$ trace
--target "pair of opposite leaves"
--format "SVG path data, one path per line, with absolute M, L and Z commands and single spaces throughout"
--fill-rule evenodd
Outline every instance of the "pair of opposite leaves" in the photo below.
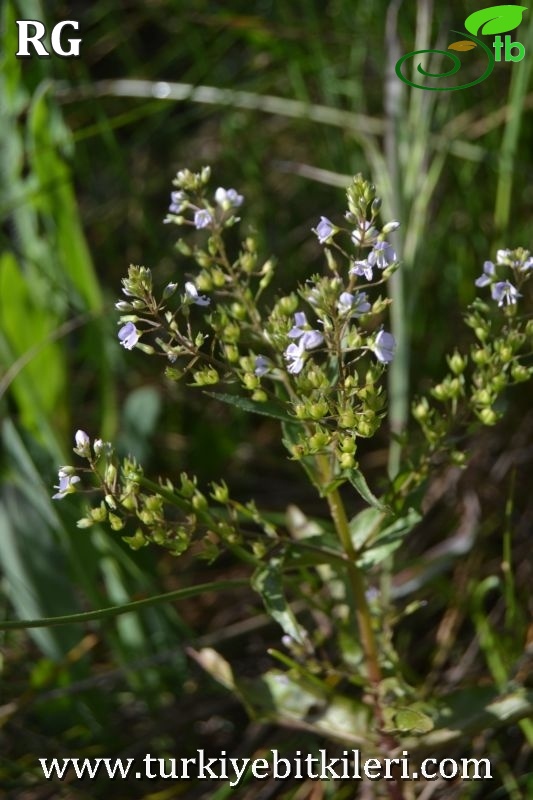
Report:
M 487 35 L 494 35 L 508 32 L 516 28 L 521 23 L 523 12 L 528 9 L 524 6 L 506 5 L 500 5 L 478 10 L 471 14 L 465 21 L 465 29 L 475 36 L 479 33 Z M 449 45 L 448 50 L 467 51 L 472 49 L 477 46 L 475 42 L 471 40 L 462 40 Z

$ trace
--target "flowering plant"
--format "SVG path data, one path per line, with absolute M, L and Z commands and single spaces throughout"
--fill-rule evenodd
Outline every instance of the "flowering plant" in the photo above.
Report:
M 185 169 L 177 174 L 166 224 L 198 232 L 192 239 L 178 238 L 177 251 L 196 265 L 193 273 L 168 284 L 158 293 L 150 269 L 132 265 L 123 281 L 119 341 L 126 350 L 135 348 L 161 360 L 167 380 L 182 381 L 242 410 L 268 416 L 280 423 L 283 444 L 329 507 L 329 519 L 312 519 L 292 505 L 284 517 L 235 500 L 223 479 L 201 488 L 193 475 L 151 480 L 131 457 L 120 461 L 112 445 L 77 431 L 74 452 L 87 462 L 84 468 L 60 467 L 56 500 L 85 489 L 79 473 L 89 475 L 102 496 L 78 522 L 80 529 L 107 522 L 134 550 L 155 543 L 177 557 L 192 547 L 196 556 L 212 561 L 225 549 L 251 569 L 251 585 L 262 597 L 267 611 L 283 629 L 283 651 L 270 651 L 284 669 L 271 669 L 251 684 L 239 681 L 219 654 L 203 650 L 195 655 L 203 666 L 240 697 L 252 713 L 286 724 L 306 727 L 340 741 L 365 744 L 379 754 L 395 752 L 406 735 L 414 739 L 442 726 L 441 711 L 422 700 L 403 674 L 393 647 L 393 622 L 417 609 L 416 603 L 397 614 L 392 596 L 377 591 L 381 577 L 390 575 L 393 554 L 421 519 L 420 492 L 438 461 L 465 464 L 467 454 L 457 446 L 457 432 L 475 421 L 491 426 L 501 417 L 500 399 L 507 386 L 530 379 L 533 369 L 524 362 L 533 342 L 533 322 L 518 312 L 518 302 L 533 271 L 533 259 L 525 249 L 498 250 L 496 265 L 487 261 L 476 285 L 491 288 L 492 305 L 476 299 L 465 318 L 476 336 L 468 354 L 453 353 L 448 359 L 449 373 L 412 407 L 422 434 L 406 447 L 401 471 L 385 480 L 379 497 L 372 491 L 358 465 L 358 444 L 377 432 L 387 412 L 383 378 L 396 350 L 394 336 L 385 329 L 384 315 L 391 300 L 381 291 L 400 263 L 389 238 L 399 222 L 379 223 L 380 202 L 374 186 L 358 174 L 347 189 L 347 208 L 341 224 L 322 216 L 314 231 L 325 257 L 325 269 L 286 294 L 275 293 L 276 261 L 260 256 L 255 238 L 249 234 L 231 254 L 225 233 L 236 226 L 244 198 L 234 189 L 209 189 L 210 169 L 195 174 Z M 350 519 L 346 509 L 346 487 L 356 492 L 367 506 Z M 392 782 L 390 796 L 401 797 L 401 788 Z M 257 687 L 268 688 L 268 703 Z

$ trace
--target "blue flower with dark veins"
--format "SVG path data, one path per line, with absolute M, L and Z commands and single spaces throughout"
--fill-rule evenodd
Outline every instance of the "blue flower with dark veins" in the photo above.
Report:
M 356 317 L 364 314 L 371 310 L 371 305 L 367 300 L 367 294 L 364 292 L 359 292 L 355 294 L 352 294 L 348 292 L 342 292 L 337 303 L 337 308 L 342 315 L 348 315 Z
M 169 212 L 176 215 L 180 214 L 186 206 L 186 202 L 187 198 L 186 193 L 182 191 L 171 191 L 171 203 L 169 207 Z
M 125 349 L 132 350 L 139 340 L 141 334 L 140 333 L 135 326 L 133 322 L 129 321 L 125 325 L 121 327 L 118 333 L 118 336 L 120 343 Z
M 255 360 L 254 374 L 258 377 L 262 377 L 269 372 L 270 368 L 269 360 L 264 356 L 258 355 Z
M 74 474 L 74 468 L 69 466 L 65 467 L 61 467 L 58 472 L 59 484 L 53 487 L 59 490 L 53 495 L 51 499 L 63 499 L 68 494 L 70 494 L 76 491 L 75 485 L 80 482 L 80 477 Z
M 195 212 L 194 219 L 194 225 L 198 230 L 203 229 L 208 227 L 212 224 L 213 220 L 212 215 L 205 209 L 200 209 Z
M 288 372 L 292 374 L 296 374 L 300 373 L 304 365 L 305 353 L 305 348 L 301 342 L 299 344 L 293 343 L 288 346 L 284 354 L 286 360 L 290 362 L 288 366 Z
M 353 264 L 349 271 L 350 275 L 364 276 L 367 281 L 371 281 L 373 276 L 373 267 L 368 260 L 355 260 Z
M 383 330 L 380 330 L 377 335 L 372 349 L 378 360 L 383 363 L 389 363 L 393 360 L 396 343 L 392 334 Z
M 522 296 L 514 286 L 508 281 L 501 281 L 493 284 L 491 288 L 491 293 L 493 300 L 497 301 L 499 307 L 506 305 L 514 305 L 517 303 L 517 299 Z
M 493 262 L 489 261 L 485 261 L 483 267 L 483 272 L 480 277 L 476 279 L 475 284 L 478 287 L 484 287 L 492 283 L 495 279 L 495 266 Z
M 368 264 L 373 267 L 375 266 L 382 270 L 397 260 L 396 252 L 388 242 L 384 241 L 375 244 L 373 249 L 368 257 Z
M 198 291 L 194 283 L 190 282 L 186 282 L 185 285 L 186 299 L 191 302 L 199 306 L 208 306 L 211 301 L 207 296 L 203 295 L 199 295 Z
M 320 221 L 316 228 L 311 230 L 317 235 L 320 244 L 323 244 L 329 241 L 336 231 L 337 229 L 333 224 L 327 217 L 321 216 Z

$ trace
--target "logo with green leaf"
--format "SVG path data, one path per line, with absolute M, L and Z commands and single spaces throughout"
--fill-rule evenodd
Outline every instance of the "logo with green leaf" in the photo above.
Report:
M 507 34 L 519 26 L 527 7 L 514 5 L 499 5 L 479 10 L 469 15 L 465 21 L 466 34 L 467 38 L 456 41 L 449 45 L 447 50 L 435 50 L 427 49 L 410 52 L 401 57 L 396 64 L 396 74 L 405 83 L 413 87 L 433 91 L 455 91 L 468 88 L 484 81 L 492 72 L 497 61 L 516 62 L 521 61 L 525 55 L 525 47 L 519 41 L 512 41 L 508 34 L 503 39 L 501 34 Z M 419 61 L 415 70 L 426 79 L 439 79 L 451 77 L 459 71 L 463 65 L 456 52 L 466 53 L 480 47 L 487 57 L 487 66 L 481 76 L 467 83 L 454 86 L 437 86 L 420 84 L 409 78 L 403 73 L 404 64 L 408 59 L 426 54 L 443 56 L 452 61 L 451 69 L 440 72 L 433 72 L 424 68 Z M 477 35 L 496 36 L 491 47 L 479 39 Z M 455 30 L 451 32 L 464 36 L 465 34 Z M 412 78 L 418 79 L 414 71 Z

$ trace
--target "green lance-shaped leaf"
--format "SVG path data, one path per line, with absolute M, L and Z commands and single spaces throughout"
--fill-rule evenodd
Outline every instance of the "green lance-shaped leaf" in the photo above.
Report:
M 284 412 L 279 406 L 272 403 L 261 403 L 255 402 L 248 398 L 237 395 L 232 395 L 225 393 L 205 392 L 206 395 L 239 409 L 248 413 L 253 413 L 268 417 L 285 422 L 294 422 L 294 417 L 290 416 L 288 412 Z
M 387 510 L 382 501 L 377 498 L 370 489 L 362 472 L 356 468 L 351 468 L 353 469 L 343 471 L 342 476 L 348 480 L 364 500 L 370 505 L 378 509 L 383 511 Z
M 474 35 L 481 33 L 487 35 L 494 35 L 508 32 L 515 29 L 521 22 L 523 13 L 528 7 L 513 5 L 498 5 L 476 11 L 467 17 L 465 21 L 465 29 Z
M 252 579 L 252 586 L 261 596 L 268 614 L 281 626 L 284 632 L 300 644 L 304 643 L 307 638 L 306 630 L 299 624 L 284 595 L 283 588 L 281 566 L 281 559 L 272 559 L 269 563 L 257 570 Z

